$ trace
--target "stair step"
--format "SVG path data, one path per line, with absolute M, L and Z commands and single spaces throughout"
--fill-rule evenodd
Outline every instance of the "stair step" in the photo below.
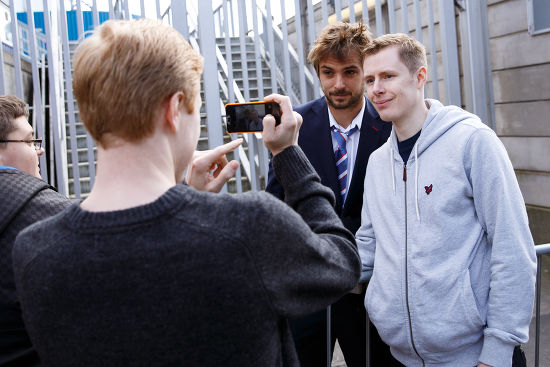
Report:
M 88 149 L 86 148 L 78 148 L 77 151 L 78 163 L 82 162 L 87 163 L 88 161 Z M 68 164 L 72 164 L 72 152 L 70 148 L 68 148 L 67 151 L 67 162 Z M 95 162 L 96 160 L 97 162 L 97 149 L 95 146 L 93 149 Z
M 88 194 L 91 190 L 91 182 L 89 177 L 81 177 L 79 181 L 80 185 L 81 196 L 84 198 L 88 196 Z M 72 178 L 68 179 L 68 183 L 70 196 L 74 197 L 74 180 L 75 179 Z
M 90 175 L 89 170 L 89 166 L 88 162 L 79 162 L 78 165 L 79 178 L 81 179 L 87 177 L 89 178 Z M 71 163 L 69 164 L 68 165 L 68 176 L 69 180 L 74 178 L 73 173 L 73 164 Z
M 261 73 L 257 72 L 256 65 L 255 41 L 249 37 L 245 38 L 244 56 L 247 67 L 247 74 L 245 75 L 242 68 L 240 39 L 233 36 L 230 40 L 230 49 L 226 51 L 225 38 L 218 38 L 216 42 L 222 54 L 230 51 L 232 59 L 232 74 L 236 83 L 243 93 L 243 78 L 246 77 L 248 81 L 250 100 L 257 100 L 259 95 L 258 84 L 258 77 L 260 73 L 264 87 L 264 95 L 271 93 L 271 73 L 268 62 L 262 58 L 261 63 Z M 88 155 L 88 142 L 86 129 L 80 118 L 78 104 L 75 99 L 73 106 L 75 114 L 76 148 L 78 162 L 72 162 L 71 140 L 68 115 L 68 109 L 66 104 L 66 115 L 67 155 L 69 182 L 69 191 L 74 198 L 73 163 L 78 165 L 79 179 L 82 197 L 86 197 L 91 189 L 90 185 Z M 201 119 L 200 136 L 198 142 L 197 149 L 204 150 L 209 148 L 207 120 L 204 103 L 201 107 Z M 241 181 L 243 191 L 249 191 L 251 187 L 249 180 L 244 174 L 244 169 Z M 232 193 L 237 192 L 236 178 L 234 176 L 228 183 L 228 191 Z M 223 141 L 228 143 L 232 138 L 225 132 L 225 124 L 222 118 Z M 70 42 L 70 48 L 71 56 L 79 42 Z M 265 188 L 265 177 L 260 177 L 260 186 Z M 95 158 L 93 164 L 97 159 L 97 149 L 94 145 L 92 149 Z M 234 159 L 235 154 L 232 152 L 227 155 L 229 160 Z M 244 151 L 248 156 L 248 146 L 243 146 Z M 204 101 L 203 87 L 201 89 L 201 95 Z M 278 83 L 279 90 L 284 89 Z M 219 95 L 223 98 L 221 90 Z

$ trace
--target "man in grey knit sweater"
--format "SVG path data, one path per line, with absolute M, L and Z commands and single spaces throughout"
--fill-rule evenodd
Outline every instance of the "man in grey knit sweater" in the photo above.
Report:
M 200 82 L 202 59 L 175 30 L 154 20 L 105 22 L 97 32 L 82 43 L 75 53 L 74 90 L 85 126 L 98 144 L 97 177 L 90 197 L 50 219 L 30 227 L 18 237 L 13 251 L 16 284 L 30 338 L 45 366 L 299 366 L 286 317 L 308 314 L 328 306 L 354 287 L 359 279 L 360 262 L 352 234 L 346 230 L 333 210 L 334 195 L 324 186 L 296 142 L 302 117 L 292 111 L 289 98 L 274 94 L 265 98 L 281 104 L 282 116 L 279 126 L 271 115 L 264 118 L 264 142 L 273 154 L 274 171 L 285 190 L 285 203 L 261 191 L 237 196 L 204 192 L 218 190 L 239 165 L 225 160 L 223 154 L 239 145 L 240 141 L 199 156 L 193 154 L 199 136 Z M 186 184 L 180 184 L 187 166 Z

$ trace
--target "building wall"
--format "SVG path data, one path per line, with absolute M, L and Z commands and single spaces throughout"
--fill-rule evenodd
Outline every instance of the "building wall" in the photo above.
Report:
M 496 131 L 506 148 L 516 172 L 521 189 L 527 206 L 534 238 L 536 243 L 550 243 L 550 56 L 550 32 L 532 36 L 528 31 L 527 0 L 488 0 L 488 9 L 489 39 L 491 55 L 491 68 L 494 93 Z
M 435 44 L 436 62 L 434 67 L 432 63 L 432 47 L 428 25 L 429 19 L 428 2 L 424 0 L 419 0 L 422 40 L 426 48 L 429 73 L 425 91 L 427 98 L 436 98 L 446 103 L 447 99 L 445 87 L 443 59 L 441 45 L 439 21 L 439 5 L 437 0 L 432 1 L 433 8 Z M 404 29 L 403 19 L 404 13 L 401 1 L 394 1 L 395 21 L 395 32 L 405 32 L 417 38 L 415 5 L 414 0 L 407 0 L 406 14 L 408 29 Z M 321 3 L 316 3 L 313 7 L 314 11 L 315 37 L 319 35 L 324 26 L 322 16 Z M 304 53 L 306 58 L 312 43 L 307 33 L 307 16 L 304 6 L 302 17 L 302 36 L 305 49 Z M 387 1 L 381 0 L 382 14 L 381 21 L 382 33 L 390 33 L 390 26 Z M 293 16 L 287 22 L 289 43 L 297 49 L 296 30 L 296 24 Z M 375 10 L 371 5 L 368 15 L 368 27 L 374 38 L 377 36 L 377 22 Z M 341 4 L 344 10 L 342 21 L 349 22 L 348 2 L 343 0 Z M 329 17 L 329 23 L 336 21 L 336 17 L 333 6 L 328 3 L 327 10 Z M 362 6 L 356 6 L 356 22 L 362 21 Z M 437 95 L 434 89 L 434 68 L 437 68 L 437 82 L 438 88 Z M 460 37 L 457 41 L 460 54 Z M 356 5 L 362 5 L 359 1 L 355 0 Z
M 4 61 L 3 69 L 4 77 L 4 86 L 6 95 L 16 95 L 16 77 L 13 57 L 13 53 L 2 49 Z M 32 74 L 31 65 L 28 61 L 21 59 L 21 71 L 23 91 L 23 97 L 22 99 L 30 105 L 32 105 Z M 0 47 L 2 47 L 1 43 Z

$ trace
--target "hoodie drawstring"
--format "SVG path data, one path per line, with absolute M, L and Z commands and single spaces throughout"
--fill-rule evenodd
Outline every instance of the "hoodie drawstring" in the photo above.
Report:
M 421 221 L 419 213 L 418 194 L 418 175 L 419 169 L 418 152 L 418 141 L 417 141 L 414 147 L 415 153 L 415 166 L 416 164 L 415 171 L 415 199 L 416 213 L 417 219 L 419 222 Z
M 393 146 L 392 148 L 390 144 L 390 165 L 392 173 L 392 181 L 393 193 L 395 197 L 396 191 L 395 172 L 393 158 Z

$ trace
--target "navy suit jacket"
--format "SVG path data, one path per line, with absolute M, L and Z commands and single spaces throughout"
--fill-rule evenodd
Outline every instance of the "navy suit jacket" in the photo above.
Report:
M 390 135 L 392 124 L 381 120 L 378 114 L 370 102 L 365 97 L 366 105 L 363 117 L 358 148 L 356 155 L 355 164 L 345 204 L 343 206 L 337 176 L 336 163 L 333 150 L 327 104 L 324 96 L 294 109 L 303 116 L 303 123 L 300 130 L 298 143 L 319 175 L 323 184 L 333 190 L 336 200 L 335 209 L 347 229 L 355 234 L 361 223 L 361 212 L 363 199 L 364 181 L 368 160 L 372 152 L 385 143 Z M 268 181 L 266 191 L 284 200 L 284 190 L 276 178 L 270 163 Z

